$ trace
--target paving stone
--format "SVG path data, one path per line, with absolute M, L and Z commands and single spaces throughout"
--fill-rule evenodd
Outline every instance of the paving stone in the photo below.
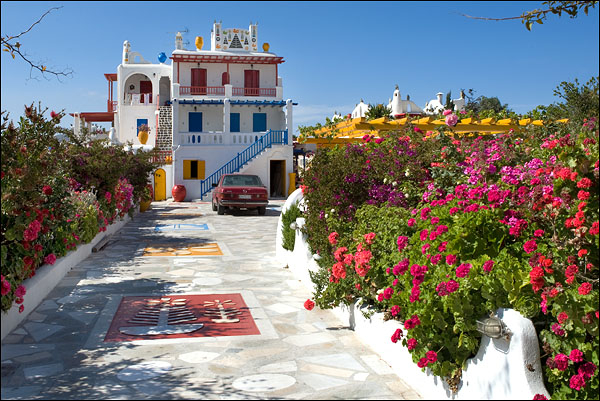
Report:
M 24 375 L 26 379 L 33 379 L 45 377 L 50 376 L 63 372 L 64 368 L 62 363 L 54 363 L 52 364 L 35 366 L 26 368 L 23 369 Z
M 180 205 L 169 202 L 154 202 L 151 211 L 137 215 L 122 230 L 111 237 L 111 243 L 101 252 L 93 254 L 71 270 L 21 327 L 13 331 L 2 344 L 2 398 L 91 399 L 388 399 L 419 398 L 418 393 L 404 382 L 330 312 L 317 309 L 308 311 L 303 308 L 304 301 L 312 296 L 275 257 L 276 213 L 284 201 L 273 201 L 266 216 L 247 214 L 217 216 L 208 202 L 197 202 Z M 103 342 L 122 297 L 198 294 L 242 294 L 261 334 L 115 342 Z M 143 250 L 148 244 L 166 242 L 178 245 L 205 243 L 219 243 L 223 256 L 143 257 Z M 207 224 L 210 231 L 154 232 L 156 224 Z M 201 212 L 203 216 L 159 216 L 164 212 L 176 212 Z

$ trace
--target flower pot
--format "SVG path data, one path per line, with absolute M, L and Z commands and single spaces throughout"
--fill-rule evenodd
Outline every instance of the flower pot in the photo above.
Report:
M 139 131 L 138 135 L 138 139 L 141 144 L 145 145 L 148 139 L 148 131 Z
M 186 189 L 184 185 L 175 185 L 172 189 L 172 195 L 175 202 L 183 202 L 186 196 Z
M 148 210 L 149 209 L 151 205 L 151 201 L 150 200 L 148 201 L 141 201 L 140 204 L 140 212 L 144 212 Z

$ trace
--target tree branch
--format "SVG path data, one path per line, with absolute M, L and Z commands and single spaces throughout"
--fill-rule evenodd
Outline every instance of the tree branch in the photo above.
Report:
M 42 73 L 42 77 L 46 73 L 55 75 L 60 82 L 60 77 L 69 77 L 73 75 L 73 70 L 69 68 L 63 71 L 48 70 L 45 64 L 32 62 L 29 57 L 20 50 L 21 44 L 20 42 L 12 42 L 33 29 L 33 27 L 40 23 L 44 17 L 54 10 L 58 10 L 64 6 L 50 8 L 35 22 L 26 30 L 17 35 L 11 36 L 8 35 L 1 37 L 2 50 L 10 53 L 13 59 L 15 59 L 15 54 L 21 58 L 31 66 L 31 70 L 37 69 Z M 31 73 L 29 78 L 32 78 Z

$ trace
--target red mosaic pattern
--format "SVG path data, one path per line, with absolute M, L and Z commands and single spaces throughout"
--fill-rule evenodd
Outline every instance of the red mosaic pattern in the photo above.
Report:
M 232 336 L 253 335 L 259 335 L 260 333 L 240 293 L 232 294 L 174 295 L 156 296 L 152 297 L 146 296 L 129 296 L 123 297 L 103 342 L 116 342 L 161 339 Z M 155 326 L 151 323 L 141 323 L 135 321 L 140 319 L 140 312 L 150 303 L 158 304 L 161 299 L 169 298 L 173 300 L 186 299 L 187 316 L 192 316 L 196 319 L 173 324 L 168 327 L 175 327 L 203 323 L 203 328 L 184 334 L 131 335 L 122 333 L 119 329 L 124 327 L 149 326 Z M 233 323 L 215 323 L 215 300 L 230 301 L 224 305 L 228 309 L 234 308 L 239 313 L 231 314 L 231 319 L 240 321 Z

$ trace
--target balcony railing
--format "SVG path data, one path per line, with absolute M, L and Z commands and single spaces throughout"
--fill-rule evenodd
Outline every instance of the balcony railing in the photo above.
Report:
M 233 87 L 233 96 L 267 96 L 272 97 L 276 96 L 276 88 L 245 88 Z
M 107 111 L 109 112 L 113 112 L 117 111 L 117 106 L 118 102 L 116 101 L 107 100 Z
M 210 95 L 225 96 L 225 89 L 223 86 L 217 87 L 213 87 L 207 86 L 203 87 L 197 86 L 180 86 L 180 95 Z
M 213 87 L 209 86 L 179 86 L 179 94 L 182 96 L 206 95 L 213 96 L 226 96 L 226 88 L 222 86 Z M 231 87 L 232 92 L 230 96 L 256 96 L 273 97 L 277 96 L 277 88 L 255 88 Z

